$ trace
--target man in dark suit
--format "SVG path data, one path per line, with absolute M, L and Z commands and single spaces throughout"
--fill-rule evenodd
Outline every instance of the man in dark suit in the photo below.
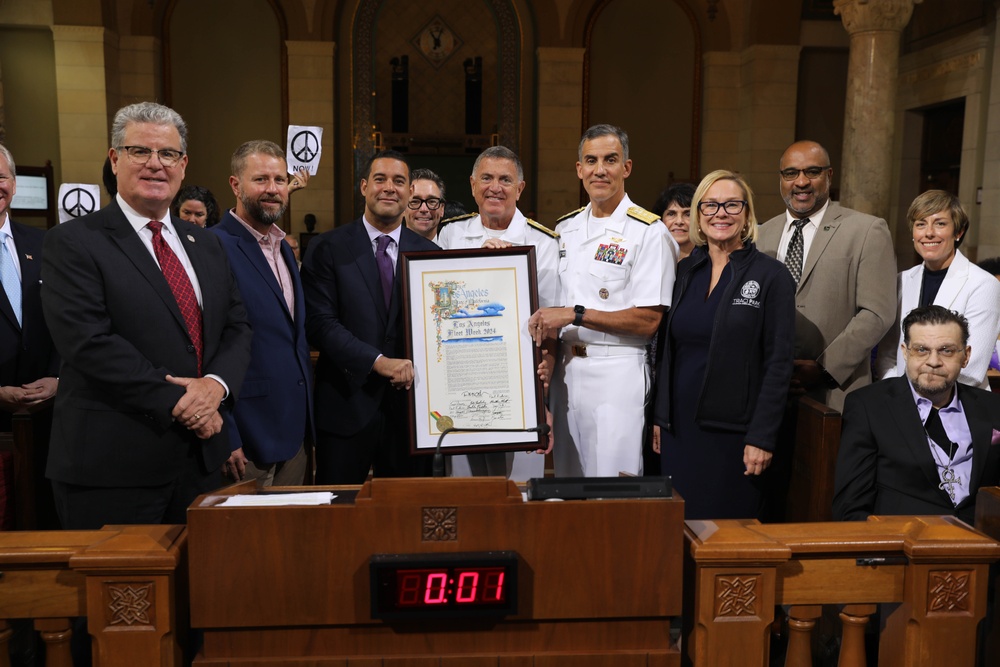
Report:
M 360 190 L 366 201 L 363 217 L 311 240 L 303 264 L 302 277 L 307 309 L 306 330 L 310 343 L 321 352 L 316 372 L 317 483 L 362 483 L 372 467 L 376 476 L 420 476 L 429 473 L 429 457 L 411 457 L 406 393 L 413 381 L 413 364 L 406 358 L 399 269 L 400 253 L 417 250 L 436 250 L 438 246 L 401 225 L 409 197 L 410 170 L 402 155 L 391 150 L 376 154 L 363 169 Z
M 253 330 L 251 360 L 231 418 L 230 440 L 233 452 L 222 471 L 233 479 L 258 478 L 265 485 L 287 486 L 303 484 L 306 471 L 305 439 L 311 419 L 311 365 L 305 331 L 305 304 L 297 264 L 283 232 L 277 225 L 287 208 L 289 179 L 283 150 L 273 142 L 256 140 L 243 143 L 232 155 L 230 184 L 237 199 L 235 208 L 226 212 L 219 223 L 211 228 L 225 248 Z
M 3 288 L 0 292 L 0 431 L 11 431 L 10 413 L 40 403 L 56 394 L 59 361 L 42 314 L 40 276 L 44 231 L 14 222 L 9 215 L 10 203 L 16 192 L 16 169 L 13 157 L 7 148 L 0 144 L 0 243 L 0 272 Z
M 119 191 L 110 205 L 88 216 L 59 225 L 46 234 L 42 272 L 43 311 L 62 361 L 47 469 L 64 529 L 92 529 L 110 523 L 184 523 L 188 506 L 195 496 L 218 486 L 218 472 L 231 452 L 221 413 L 237 397 L 249 359 L 251 329 L 219 237 L 201 228 L 170 216 L 168 208 L 182 181 L 187 163 L 185 123 L 174 110 L 148 101 L 119 109 L 113 122 L 110 155 Z
M 903 319 L 903 351 L 908 377 L 886 379 L 847 395 L 841 440 L 836 469 L 833 515 L 838 520 L 864 520 L 870 515 L 954 515 L 971 525 L 974 521 L 976 496 L 980 487 L 1000 484 L 1000 395 L 956 382 L 962 369 L 969 362 L 968 325 L 964 317 L 937 305 L 916 308 Z

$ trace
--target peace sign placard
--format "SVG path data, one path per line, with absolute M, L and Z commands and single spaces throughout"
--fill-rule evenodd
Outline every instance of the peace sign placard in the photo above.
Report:
M 58 203 L 59 221 L 61 223 L 89 214 L 100 208 L 100 187 L 96 184 L 64 183 L 60 187 L 57 199 Z
M 289 174 L 294 174 L 304 167 L 310 175 L 316 175 L 322 150 L 321 145 L 323 128 L 318 126 L 306 126 L 288 125 L 286 159 Z

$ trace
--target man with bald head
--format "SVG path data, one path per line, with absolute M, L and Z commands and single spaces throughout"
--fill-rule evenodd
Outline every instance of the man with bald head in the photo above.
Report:
M 818 142 L 800 141 L 788 147 L 780 159 L 778 184 L 787 210 L 759 227 L 758 249 L 785 263 L 796 283 L 795 361 L 790 390 L 791 398 L 779 436 L 764 514 L 767 521 L 783 520 L 785 513 L 785 496 L 791 476 L 799 396 L 804 394 L 842 412 L 846 394 L 871 382 L 870 352 L 896 320 L 895 259 L 890 235 L 885 220 L 846 208 L 830 200 L 832 168 L 828 152 Z
M 779 188 L 787 210 L 761 226 L 758 244 L 760 250 L 784 262 L 797 283 L 796 296 L 797 319 L 796 324 L 795 367 L 792 380 L 792 393 L 806 394 L 840 411 L 847 393 L 871 382 L 870 361 L 871 351 L 895 320 L 895 258 L 890 235 L 885 220 L 843 207 L 829 200 L 832 170 L 828 153 L 819 143 L 802 141 L 789 145 L 779 163 Z

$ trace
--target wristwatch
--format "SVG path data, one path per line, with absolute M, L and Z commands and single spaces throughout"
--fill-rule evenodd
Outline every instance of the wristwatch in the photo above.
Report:
M 580 305 L 576 305 L 574 308 L 575 315 L 574 319 L 573 324 L 578 327 L 583 325 L 583 317 L 586 310 L 584 306 Z

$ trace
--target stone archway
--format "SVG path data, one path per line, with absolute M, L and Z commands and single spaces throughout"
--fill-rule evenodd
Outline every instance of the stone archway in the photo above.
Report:
M 352 22 L 351 70 L 353 171 L 355 175 L 376 147 L 375 132 L 377 123 L 376 100 L 373 93 L 382 82 L 376 81 L 377 66 L 389 57 L 379 49 L 378 27 L 380 14 L 398 0 L 360 0 Z M 490 108 L 490 117 L 496 120 L 483 131 L 495 135 L 494 142 L 518 148 L 520 139 L 519 119 L 521 52 L 522 38 L 518 16 L 511 0 L 481 0 L 495 29 L 495 51 L 488 59 L 495 69 L 489 75 L 495 83 L 495 90 L 488 91 L 488 99 L 495 102 L 495 112 Z M 440 3 L 432 13 L 447 21 L 461 22 L 460 14 L 465 3 Z M 412 59 L 421 57 L 414 46 L 411 53 Z M 356 209 L 360 209 L 359 195 L 355 189 Z M 414 33 L 421 25 L 413 25 Z

